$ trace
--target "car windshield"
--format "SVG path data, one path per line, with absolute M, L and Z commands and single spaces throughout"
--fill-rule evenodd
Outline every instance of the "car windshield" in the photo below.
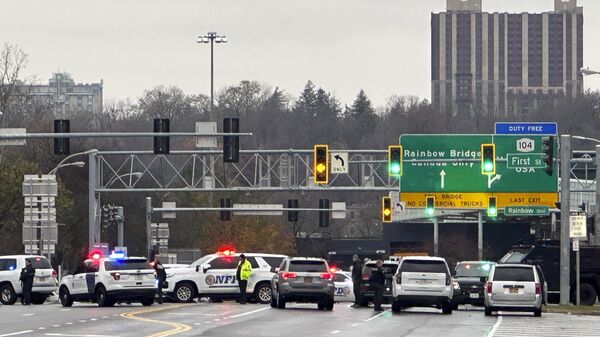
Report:
M 534 282 L 535 279 L 532 267 L 496 267 L 493 278 L 493 281 L 511 281 L 530 282 Z
M 138 259 L 133 260 L 131 259 L 124 260 L 105 261 L 105 268 L 107 271 L 122 270 L 133 270 L 148 269 L 152 269 L 149 263 L 146 262 L 146 260 Z
M 50 262 L 44 257 L 35 257 L 33 258 L 27 258 L 27 260 L 31 262 L 32 267 L 35 269 L 52 269 Z
M 527 254 L 528 252 L 524 251 L 520 251 L 514 250 L 509 252 L 505 255 L 498 261 L 501 263 L 520 263 Z
M 202 257 L 191 264 L 191 266 L 199 266 L 206 263 L 209 260 L 214 256 L 209 255 L 205 255 L 207 256 Z
M 401 265 L 401 272 L 431 273 L 442 273 L 446 274 L 448 272 L 445 261 L 433 260 L 404 260 Z
M 325 261 L 306 260 L 308 261 L 296 260 L 292 260 L 290 263 L 289 271 L 298 272 L 328 272 L 327 267 Z
M 488 277 L 491 267 L 491 263 L 459 263 L 456 268 L 456 277 Z

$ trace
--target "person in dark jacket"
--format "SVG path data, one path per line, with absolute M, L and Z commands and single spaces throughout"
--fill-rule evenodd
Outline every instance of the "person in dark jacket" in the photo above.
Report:
M 26 266 L 21 270 L 20 279 L 22 287 L 22 294 L 21 301 L 23 305 L 31 305 L 31 296 L 33 283 L 35 272 L 35 270 L 32 265 L 30 260 L 26 259 Z
M 381 306 L 383 299 L 383 292 L 385 285 L 385 275 L 382 268 L 383 264 L 383 260 L 378 260 L 376 266 L 372 271 L 371 276 L 369 280 L 371 287 L 374 292 L 374 310 L 378 312 L 382 310 Z
M 158 298 L 158 303 L 161 304 L 163 303 L 163 296 L 164 298 L 163 288 L 166 281 L 166 272 L 164 267 L 161 263 L 157 257 L 155 257 L 154 264 L 153 262 L 155 273 L 156 271 L 156 277 L 158 281 L 158 288 L 157 292 Z
M 360 306 L 360 287 L 362 280 L 362 270 L 363 266 L 357 254 L 353 256 L 352 273 L 353 289 L 355 298 L 354 302 L 355 303 L 351 306 L 355 308 Z

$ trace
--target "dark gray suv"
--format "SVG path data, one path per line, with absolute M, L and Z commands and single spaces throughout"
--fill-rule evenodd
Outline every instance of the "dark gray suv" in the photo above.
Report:
M 318 309 L 332 311 L 334 306 L 334 294 L 335 288 L 332 274 L 327 263 L 324 259 L 314 258 L 295 257 L 293 258 L 285 258 L 281 264 L 272 280 L 272 292 L 271 307 L 275 308 L 284 309 L 287 302 L 318 303 Z

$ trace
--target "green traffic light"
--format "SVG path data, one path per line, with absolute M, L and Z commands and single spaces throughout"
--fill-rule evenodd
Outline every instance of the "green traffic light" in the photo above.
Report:
M 392 174 L 399 174 L 400 172 L 400 165 L 397 163 L 393 163 L 392 165 L 391 163 L 390 170 Z
M 493 170 L 493 163 L 489 161 L 486 161 L 484 164 L 484 171 L 487 172 L 492 172 Z
M 426 208 L 426 214 L 430 216 L 432 216 L 434 213 L 434 209 L 432 208 Z
M 488 216 L 492 216 L 493 217 L 497 216 L 497 209 L 493 207 L 492 208 L 488 208 L 488 213 L 487 211 Z

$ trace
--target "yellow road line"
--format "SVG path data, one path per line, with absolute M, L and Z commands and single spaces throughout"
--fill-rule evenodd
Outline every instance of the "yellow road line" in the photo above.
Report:
M 173 322 L 157 320 L 146 318 L 136 316 L 138 315 L 168 310 L 175 309 L 190 305 L 184 304 L 180 305 L 163 306 L 145 309 L 132 312 L 123 313 L 119 316 L 129 319 L 158 324 L 167 325 L 173 328 L 172 329 L 150 335 L 145 337 L 164 337 L 173 335 L 188 331 L 192 329 L 190 326 L 184 324 Z

